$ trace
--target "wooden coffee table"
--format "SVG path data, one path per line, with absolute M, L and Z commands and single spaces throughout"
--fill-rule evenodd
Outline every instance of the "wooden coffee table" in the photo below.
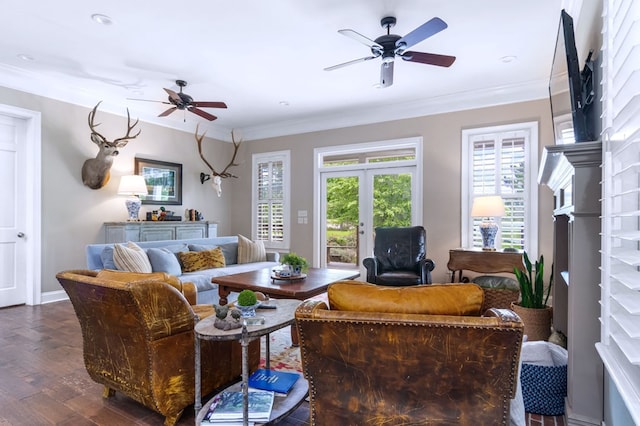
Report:
M 328 286 L 336 281 L 354 279 L 360 276 L 359 271 L 353 270 L 328 269 L 322 268 L 309 268 L 306 272 L 306 278 L 298 280 L 272 280 L 272 267 L 258 270 L 213 278 L 212 282 L 218 285 L 218 291 L 221 305 L 228 304 L 228 296 L 232 291 L 239 292 L 245 289 L 262 292 L 270 297 L 304 300 L 323 293 L 327 291 Z
M 309 268 L 304 279 L 296 280 L 274 280 L 272 268 L 266 268 L 258 270 L 213 278 L 211 282 L 217 285 L 221 305 L 226 305 L 228 301 L 228 296 L 232 291 L 239 292 L 245 289 L 261 292 L 270 297 L 303 300 L 313 297 L 326 292 L 329 285 L 338 281 L 358 278 L 361 274 L 356 270 L 348 270 L 317 268 Z M 294 322 L 291 326 L 291 333 L 292 345 L 298 346 L 298 336 L 297 329 Z

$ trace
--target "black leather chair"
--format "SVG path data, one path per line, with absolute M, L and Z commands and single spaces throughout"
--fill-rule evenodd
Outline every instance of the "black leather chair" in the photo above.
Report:
M 423 284 L 431 284 L 431 272 L 435 266 L 434 262 L 426 257 L 426 231 L 421 225 L 412 227 L 379 227 L 375 229 L 374 256 L 363 260 L 363 264 L 367 270 L 367 282 L 375 284 L 395 286 L 403 286 Z

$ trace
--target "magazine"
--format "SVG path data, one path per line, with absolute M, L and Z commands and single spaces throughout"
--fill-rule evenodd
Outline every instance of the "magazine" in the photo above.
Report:
M 279 395 L 283 395 L 286 396 L 300 376 L 300 374 L 291 372 L 278 371 L 267 369 L 258 369 L 249 377 L 248 382 L 249 387 L 254 389 L 272 391 Z
M 224 391 L 215 397 L 208 412 L 203 419 L 203 422 L 212 423 L 216 423 L 220 420 L 243 420 L 243 395 L 241 391 Z M 248 420 L 251 422 L 264 422 L 269 420 L 274 400 L 274 393 L 270 391 L 256 390 L 249 390 L 248 395 Z

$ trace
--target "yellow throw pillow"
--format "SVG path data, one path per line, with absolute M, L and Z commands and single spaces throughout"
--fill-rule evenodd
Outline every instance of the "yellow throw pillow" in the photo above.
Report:
M 266 261 L 266 250 L 263 241 L 253 241 L 241 235 L 238 235 L 238 264 L 250 263 L 257 262 L 262 262 Z
M 152 272 L 152 266 L 145 251 L 135 243 L 129 241 L 126 246 L 121 244 L 114 244 L 113 260 L 117 268 L 122 271 L 148 273 Z
M 192 272 L 214 268 L 225 267 L 225 259 L 221 248 L 217 247 L 215 249 L 196 252 L 191 251 L 187 252 L 178 252 L 177 254 L 181 264 L 183 272 Z
M 329 309 L 336 310 L 370 312 L 468 316 L 480 316 L 484 294 L 483 290 L 476 284 L 437 284 L 400 287 L 394 286 L 383 286 L 353 281 L 342 281 L 330 285 L 328 289 Z

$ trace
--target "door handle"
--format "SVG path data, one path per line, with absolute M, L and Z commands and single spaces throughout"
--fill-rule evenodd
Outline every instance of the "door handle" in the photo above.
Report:
M 18 238 L 24 238 L 25 234 L 22 232 L 18 232 L 17 235 Z

